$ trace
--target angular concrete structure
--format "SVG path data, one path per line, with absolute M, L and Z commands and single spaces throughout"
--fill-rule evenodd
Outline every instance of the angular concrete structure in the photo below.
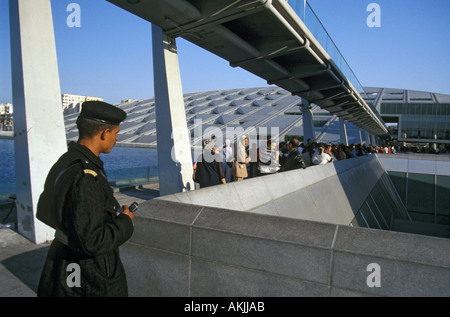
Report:
M 281 173 L 204 189 L 162 197 L 142 204 L 135 223 L 135 234 L 120 252 L 127 268 L 131 295 L 142 296 L 325 296 L 450 296 L 450 253 L 450 239 L 350 226 L 367 196 L 386 173 L 377 156 L 373 155 Z M 396 214 L 397 219 L 408 221 L 406 214 Z
M 190 140 L 186 123 L 186 117 L 185 113 L 182 87 L 175 40 L 164 34 L 158 26 L 152 24 L 152 37 L 155 91 L 156 124 L 158 144 L 158 164 L 160 191 L 162 195 L 171 194 L 193 189 L 195 186 L 192 177 L 193 173 Z
M 309 167 L 304 170 L 299 170 L 248 179 L 243 182 L 233 182 L 220 187 L 214 186 L 195 191 L 186 195 L 182 193 L 162 197 L 158 199 L 187 203 L 191 205 L 210 207 L 222 207 L 227 209 L 241 211 L 315 221 L 349 225 L 354 217 L 354 210 L 360 207 L 384 172 L 375 155 L 340 161 L 336 163 Z M 364 173 L 364 179 L 359 177 Z

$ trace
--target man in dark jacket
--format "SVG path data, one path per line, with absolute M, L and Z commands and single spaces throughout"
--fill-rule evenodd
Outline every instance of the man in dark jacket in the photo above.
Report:
M 99 157 L 100 153 L 109 153 L 117 140 L 120 122 L 126 118 L 126 113 L 113 105 L 101 102 L 85 102 L 77 122 L 79 133 L 79 140 L 69 144 L 69 148 L 51 168 L 37 206 L 37 218 L 56 230 L 55 238 L 50 247 L 38 287 L 38 296 L 128 296 L 128 291 L 125 270 L 120 259 L 119 246 L 128 240 L 132 235 L 134 214 L 124 205 L 122 213 L 117 214 L 120 207 L 107 180 L 103 167 L 103 163 Z
M 225 184 L 226 180 L 222 165 L 222 160 L 219 154 L 219 149 L 215 145 L 215 141 L 204 140 L 204 146 L 202 155 L 200 156 L 195 164 L 194 181 L 200 184 L 200 188 L 203 188 L 220 184 Z
M 297 139 L 294 139 L 289 142 L 288 149 L 289 149 L 289 153 L 282 168 L 282 171 L 287 171 L 295 169 L 303 168 L 304 169 L 306 168 L 306 164 L 303 160 L 302 155 L 299 153 L 298 148 L 299 144 Z

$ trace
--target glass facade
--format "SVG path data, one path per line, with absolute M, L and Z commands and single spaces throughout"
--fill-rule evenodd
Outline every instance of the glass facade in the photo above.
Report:
M 386 230 L 392 230 L 394 226 L 394 220 L 399 219 L 445 225 L 450 225 L 450 176 L 399 172 L 388 172 L 382 176 L 358 211 L 351 223 L 354 226 Z
M 382 116 L 399 116 L 399 138 L 418 139 L 450 140 L 450 103 L 382 103 L 381 105 L 380 112 Z
M 397 172 L 388 172 L 391 179 L 400 197 L 402 202 L 406 207 L 413 221 L 429 222 L 437 224 L 450 225 L 450 176 Z
M 391 114 L 414 115 L 422 115 L 445 116 L 450 116 L 450 104 L 428 103 L 382 103 L 380 111 L 383 114 Z
M 387 230 L 391 230 L 393 227 L 395 219 L 410 219 L 401 198 L 397 192 L 393 183 L 386 172 L 376 184 L 369 195 L 356 214 L 354 219 L 352 220 L 351 225 L 361 227 Z
M 450 190 L 450 176 L 437 175 L 435 183 L 436 197 L 436 223 L 450 224 L 450 194 L 449 196 Z

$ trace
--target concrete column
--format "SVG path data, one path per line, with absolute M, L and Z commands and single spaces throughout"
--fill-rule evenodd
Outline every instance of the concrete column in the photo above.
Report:
M 437 134 L 437 132 L 435 131 L 432 132 L 433 136 L 433 139 L 436 140 L 438 139 Z M 431 143 L 432 148 L 435 150 L 437 149 L 437 143 Z
M 362 145 L 363 143 L 363 135 L 362 137 L 363 130 L 359 128 L 358 127 L 358 132 L 357 130 L 358 136 L 357 134 L 358 139 L 357 142 Z
M 376 136 L 373 134 L 369 135 L 371 136 L 371 144 L 374 146 L 378 145 L 377 144 L 376 140 Z
M 157 133 L 157 142 L 160 195 L 166 195 L 194 189 L 194 182 L 192 178 L 193 172 L 193 165 L 191 152 L 189 132 L 188 133 L 182 87 L 175 40 L 165 35 L 160 27 L 152 24 L 152 37 L 154 72 L 155 98 Z
M 311 111 L 311 107 L 309 101 L 305 99 L 302 98 L 302 103 L 301 108 L 303 120 L 303 127 L 304 141 L 306 145 L 307 139 L 311 139 L 312 143 L 315 139 L 315 133 L 313 121 L 313 115 Z
M 340 136 L 340 142 L 345 145 L 348 145 L 348 138 L 347 133 L 345 120 L 341 118 L 339 118 Z
M 51 167 L 67 148 L 62 105 L 52 15 L 50 0 L 10 0 L 11 63 L 12 67 L 12 80 L 14 112 L 14 133 L 18 229 L 21 234 L 35 243 L 41 243 L 54 238 L 54 230 L 37 220 L 36 215 L 37 202 L 42 191 L 46 177 Z
M 364 130 L 365 135 L 366 145 L 370 145 L 370 136 L 369 132 L 365 131 Z

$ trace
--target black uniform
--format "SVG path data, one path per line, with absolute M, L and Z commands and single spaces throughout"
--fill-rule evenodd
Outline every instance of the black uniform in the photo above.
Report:
M 125 271 L 120 259 L 118 247 L 129 239 L 134 231 L 132 221 L 128 215 L 122 214 L 117 215 L 116 211 L 120 207 L 113 195 L 113 190 L 109 185 L 103 169 L 103 162 L 87 148 L 77 143 L 71 142 L 68 150 L 51 169 L 46 181 L 44 190 L 38 202 L 37 215 L 38 219 L 56 229 L 55 239 L 51 245 L 40 281 L 38 289 L 38 296 L 127 296 L 128 292 Z M 80 287 L 67 282 L 67 278 L 74 271 L 67 266 L 73 263 L 79 265 L 80 279 Z

